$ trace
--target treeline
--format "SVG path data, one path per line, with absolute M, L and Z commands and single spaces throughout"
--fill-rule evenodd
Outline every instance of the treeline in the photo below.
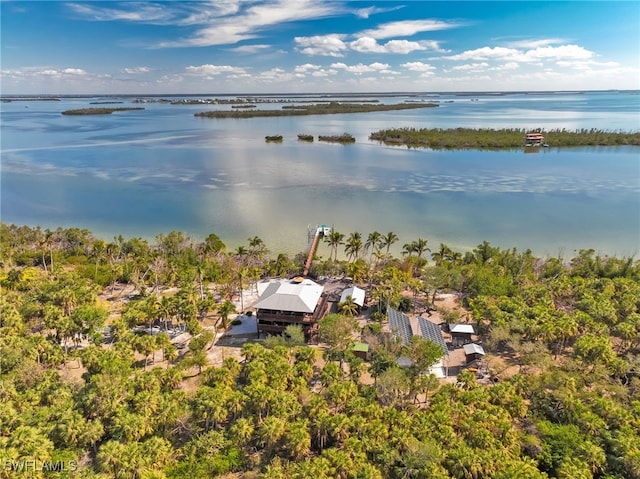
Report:
M 259 117 L 292 116 L 355 113 L 363 113 L 381 111 L 403 110 L 432 107 L 437 107 L 438 105 L 434 103 L 410 104 L 365 104 L 346 102 L 333 102 L 295 106 L 285 106 L 278 110 L 225 111 L 221 110 L 201 112 L 194 114 L 198 117 L 215 118 L 248 118 Z
M 179 232 L 158 235 L 152 243 L 139 238 L 98 240 L 87 230 L 74 228 L 52 230 L 0 224 L 0 463 L 12 465 L 28 459 L 79 465 L 76 472 L 29 471 L 32 477 L 131 478 L 235 477 L 250 478 L 583 478 L 640 479 L 640 261 L 599 255 L 583 249 L 573 258 L 537 258 L 529 251 L 499 248 L 484 242 L 469 252 L 456 252 L 444 244 L 431 248 L 424 237 L 405 242 L 398 258 L 388 252 L 400 239 L 393 233 L 333 233 L 325 239 L 330 258 L 316 261 L 313 275 L 347 276 L 367 290 L 374 303 L 373 319 L 361 333 L 371 345 L 371 360 L 366 363 L 349 353 L 354 323 L 347 308 L 320 324 L 325 348 L 300 345 L 299 335 L 242 347 L 242 361 L 227 357 L 221 365 L 210 366 L 205 355 L 215 336 L 205 325 L 205 318 L 216 318 L 217 328 L 224 330 L 240 294 L 260 277 L 287 277 L 300 272 L 305 255 L 271 257 L 258 236 L 230 252 L 214 233 L 198 242 Z M 436 291 L 458 292 L 480 334 L 497 384 L 480 386 L 472 372 L 461 372 L 456 383 L 444 383 L 420 373 L 434 352 L 421 340 L 402 347 L 380 330 L 387 305 L 410 312 L 419 307 L 437 308 Z M 124 284 L 134 288 L 118 315 L 98 294 L 110 291 L 113 298 Z M 176 348 L 164 330 L 177 326 L 192 333 L 184 349 Z M 414 367 L 399 368 L 397 358 L 412 357 Z M 0 467 L 0 478 L 16 478 L 16 470 Z M 440 311 L 449 322 L 459 321 L 456 311 Z M 159 335 L 145 334 L 152 325 L 160 328 Z M 337 260 L 339 248 L 347 259 Z
M 90 108 L 67 110 L 62 112 L 62 115 L 103 115 L 110 114 L 114 112 L 134 110 L 145 110 L 141 107 L 119 107 L 117 108 Z
M 545 142 L 551 147 L 605 146 L 640 145 L 640 132 L 633 132 L 611 131 L 595 129 L 581 129 L 577 130 L 555 129 L 545 131 L 541 129 L 528 130 L 522 129 L 473 129 L 465 128 L 443 129 L 436 128 L 428 129 L 403 128 L 381 130 L 371 133 L 370 139 L 380 141 L 387 144 L 404 145 L 411 147 L 426 147 L 436 149 L 497 149 L 520 148 L 525 145 L 525 133 L 542 133 L 545 137 Z

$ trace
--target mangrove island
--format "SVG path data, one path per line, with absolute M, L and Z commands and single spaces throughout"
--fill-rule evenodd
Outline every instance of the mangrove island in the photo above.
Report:
M 145 110 L 141 107 L 121 107 L 119 108 L 87 108 L 81 109 L 67 110 L 62 112 L 63 115 L 103 115 L 110 114 L 114 112 L 132 110 Z
M 314 115 L 329 114 L 356 113 L 363 113 L 381 111 L 404 110 L 422 108 L 437 107 L 438 105 L 434 103 L 392 104 L 360 104 L 337 102 L 329 102 L 331 103 L 303 105 L 293 108 L 289 107 L 276 110 L 226 111 L 218 110 L 197 113 L 194 115 L 198 117 L 215 118 L 250 118 L 257 117 L 290 116 Z
M 437 128 L 427 129 L 403 128 L 381 130 L 370 134 L 369 139 L 376 140 L 389 145 L 401 145 L 409 147 L 423 147 L 435 149 L 500 149 L 519 148 L 525 145 L 525 135 L 533 131 L 543 135 L 547 144 L 554 147 L 603 146 L 618 146 L 627 145 L 640 146 L 640 132 L 632 132 L 610 131 L 595 129 L 581 129 L 577 130 L 555 129 L 546 131 L 541 129 L 530 130 L 518 129 L 476 129 L 464 128 L 442 129 Z

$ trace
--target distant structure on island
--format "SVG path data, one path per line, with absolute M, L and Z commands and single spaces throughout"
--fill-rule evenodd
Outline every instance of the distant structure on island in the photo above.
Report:
M 533 146 L 537 147 L 544 146 L 548 146 L 545 142 L 545 138 L 543 134 L 536 132 L 531 133 L 525 133 L 525 146 Z
M 271 280 L 259 283 L 258 287 L 260 295 L 258 301 L 255 305 L 256 312 L 258 333 L 283 333 L 288 325 L 301 325 L 306 341 L 313 341 L 317 335 L 318 321 L 327 314 L 330 305 L 327 295 L 323 295 L 324 287 L 309 279 L 300 277 L 286 280 Z

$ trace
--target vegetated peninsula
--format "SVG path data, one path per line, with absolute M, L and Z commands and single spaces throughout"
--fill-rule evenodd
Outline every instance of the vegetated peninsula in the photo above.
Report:
M 133 110 L 144 110 L 144 107 L 121 107 L 117 108 L 90 108 L 67 110 L 62 112 L 63 115 L 106 115 L 115 112 Z
M 402 145 L 410 147 L 425 147 L 435 149 L 500 149 L 519 148 L 523 146 L 526 133 L 536 132 L 544 135 L 545 143 L 552 147 L 607 146 L 616 146 L 627 145 L 640 146 L 640 132 L 631 132 L 611 131 L 595 129 L 581 129 L 577 130 L 555 129 L 546 131 L 541 129 L 528 130 L 522 129 L 472 129 L 468 128 L 438 129 L 392 128 L 371 133 L 369 138 L 391 145 Z
M 439 105 L 435 103 L 387 104 L 361 104 L 337 102 L 331 102 L 329 103 L 314 104 L 294 106 L 286 106 L 279 110 L 226 111 L 218 110 L 196 113 L 195 116 L 209 118 L 241 118 L 312 115 L 354 113 L 362 113 L 384 111 L 403 110 L 436 107 Z
M 535 257 L 529 250 L 503 249 L 484 242 L 464 253 L 423 239 L 400 238 L 392 232 L 344 233 L 332 230 L 322 239 L 331 254 L 316 258 L 306 278 L 300 277 L 306 255 L 270 257 L 264 242 L 256 236 L 232 250 L 213 232 L 200 243 L 177 231 L 157 235 L 153 243 L 140 238 L 100 240 L 84 229 L 44 229 L 0 223 L 0 436 L 5 474 L 0 477 L 54 477 L 17 473 L 27 467 L 53 464 L 87 478 L 252 478 L 329 479 L 355 477 L 374 479 L 428 478 L 639 479 L 640 440 L 640 260 L 597 255 L 594 250 L 579 250 L 573 258 Z M 405 242 L 401 255 L 394 257 L 388 247 Z M 339 248 L 347 259 L 336 259 Z

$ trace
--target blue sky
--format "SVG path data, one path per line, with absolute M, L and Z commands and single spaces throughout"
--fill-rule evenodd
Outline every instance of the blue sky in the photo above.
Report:
M 6 94 L 236 93 L 442 91 L 480 91 L 640 89 L 640 3 L 636 1 L 565 1 L 561 2 L 515 1 L 481 2 L 364 1 L 276 0 L 219 0 L 207 2 L 167 1 L 155 2 L 1 1 L 1 93 Z

